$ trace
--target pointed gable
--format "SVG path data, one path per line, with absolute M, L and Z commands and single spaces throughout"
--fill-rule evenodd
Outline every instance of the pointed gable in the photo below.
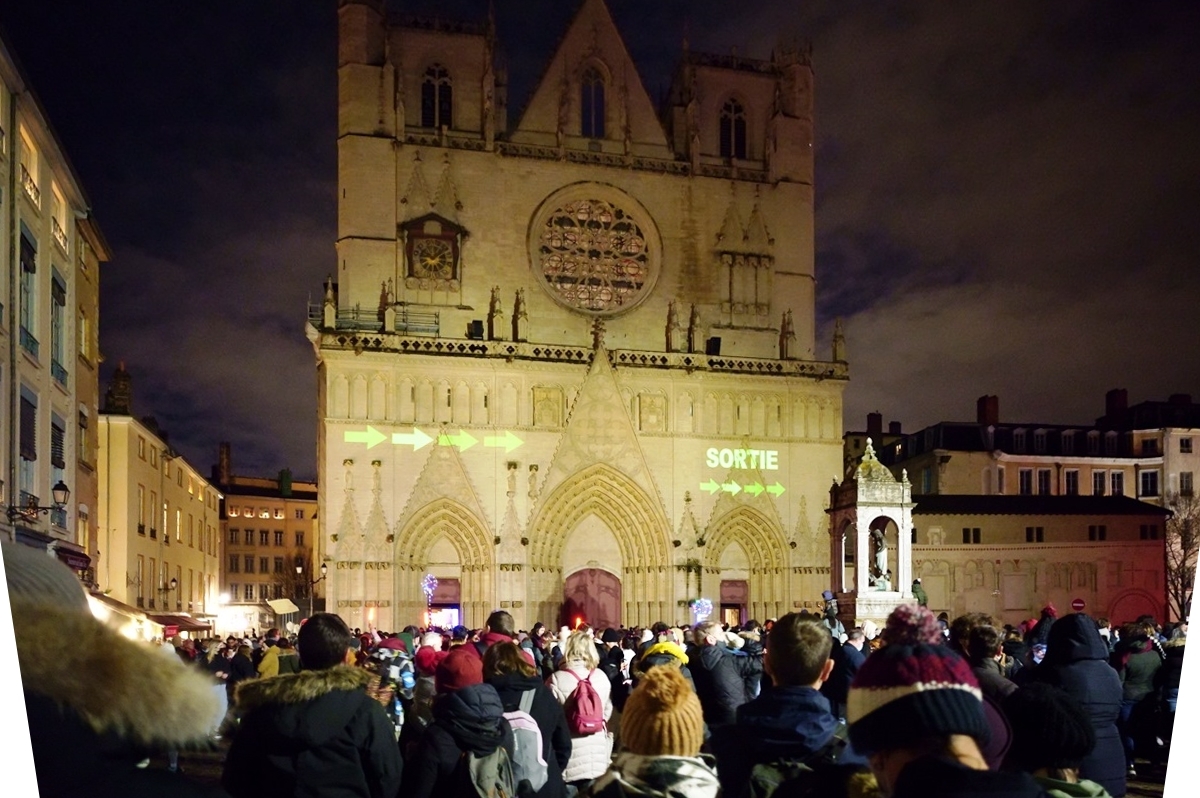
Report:
M 580 136 L 585 119 L 581 99 L 585 73 L 599 74 L 603 79 L 604 139 L 667 146 L 667 139 L 654 107 L 604 0 L 585 0 L 570 24 L 531 98 L 513 135 L 514 140 L 529 139 L 545 140 L 546 136 Z

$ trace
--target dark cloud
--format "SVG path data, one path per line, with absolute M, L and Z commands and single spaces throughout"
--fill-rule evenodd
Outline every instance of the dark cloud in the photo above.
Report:
M 876 408 L 910 428 L 939 420 L 971 418 L 975 396 L 998 393 L 1004 418 L 1085 423 L 1101 413 L 1105 389 L 1126 386 L 1133 401 L 1187 391 L 1200 396 L 1200 334 L 1193 316 L 1200 291 L 1193 217 L 1200 176 L 1198 91 L 1200 11 L 1195 4 L 906 2 L 707 0 L 609 0 L 652 99 L 668 86 L 684 35 L 695 49 L 768 57 L 773 48 L 811 39 L 816 73 L 818 314 L 824 355 L 835 315 L 845 318 L 852 374 L 846 397 L 847 427 L 858 428 Z M 285 466 L 310 477 L 315 471 L 315 373 L 312 349 L 303 336 L 304 307 L 334 263 L 336 155 L 336 4 L 332 1 L 161 3 L 46 0 L 0 14 L 83 178 L 117 256 L 103 274 L 102 347 L 109 363 L 125 359 L 135 375 L 138 413 L 154 414 L 188 456 L 202 468 L 214 459 L 217 440 L 234 441 L 236 471 L 269 473 Z M 556 0 L 496 0 L 497 25 L 511 75 L 510 116 L 515 119 L 576 7 Z M 484 0 L 404 0 L 405 10 L 483 19 Z

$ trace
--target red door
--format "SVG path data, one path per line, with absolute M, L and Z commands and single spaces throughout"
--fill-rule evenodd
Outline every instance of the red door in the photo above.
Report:
M 574 628 L 580 620 L 595 629 L 620 627 L 621 618 L 621 584 L 618 577 L 601 569 L 584 569 L 568 576 L 564 585 L 564 599 L 560 623 Z

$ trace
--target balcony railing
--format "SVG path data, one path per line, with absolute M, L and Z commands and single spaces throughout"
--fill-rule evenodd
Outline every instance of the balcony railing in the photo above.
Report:
M 377 332 L 395 332 L 404 334 L 436 337 L 440 335 L 440 311 L 417 311 L 401 305 L 396 307 L 394 330 L 384 330 L 380 310 L 350 309 L 339 309 L 336 314 L 335 329 Z M 310 304 L 308 310 L 309 321 L 318 329 L 324 329 L 323 304 Z
M 34 178 L 29 172 L 25 164 L 21 164 L 21 177 L 22 185 L 26 194 L 30 200 L 36 207 L 40 208 L 40 191 Z
M 141 596 L 136 596 L 136 606 L 139 608 L 144 608 L 145 604 L 145 599 Z
M 157 531 L 155 528 L 151 527 L 149 531 L 149 537 L 152 539 L 157 539 Z
M 24 490 L 19 491 L 19 508 L 36 507 L 40 505 L 39 497 Z
M 69 244 L 67 236 L 62 226 L 57 218 L 52 218 L 51 223 L 53 237 L 56 242 L 64 253 L 69 253 Z
M 67 512 L 65 507 L 55 507 L 50 512 L 51 523 L 56 527 L 65 529 L 67 525 Z
M 137 526 L 137 533 L 142 536 L 146 536 L 146 528 L 144 523 L 139 523 Z
M 20 342 L 23 349 L 35 359 L 39 357 L 39 341 L 23 325 L 20 329 Z
M 52 359 L 51 364 L 51 373 L 53 378 L 61 385 L 65 387 L 68 381 L 68 371 L 56 360 Z

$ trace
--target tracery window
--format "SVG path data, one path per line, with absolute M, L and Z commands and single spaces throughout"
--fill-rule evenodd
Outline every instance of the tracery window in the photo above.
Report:
M 723 106 L 720 117 L 720 156 L 728 158 L 746 159 L 746 119 L 744 107 L 735 99 L 730 99 Z
M 539 253 L 541 274 L 555 298 L 569 307 L 597 313 L 615 313 L 633 304 L 641 295 L 648 282 L 651 266 L 646 236 L 635 220 L 623 209 L 610 202 L 594 199 L 576 199 L 564 203 L 548 216 L 541 231 Z
M 429 128 L 452 127 L 452 83 L 448 70 L 440 64 L 434 64 L 426 70 L 421 88 L 421 126 Z
M 580 87 L 581 95 L 581 135 L 590 138 L 603 138 L 605 134 L 605 92 L 604 77 L 599 69 L 593 66 L 587 68 L 582 74 Z

